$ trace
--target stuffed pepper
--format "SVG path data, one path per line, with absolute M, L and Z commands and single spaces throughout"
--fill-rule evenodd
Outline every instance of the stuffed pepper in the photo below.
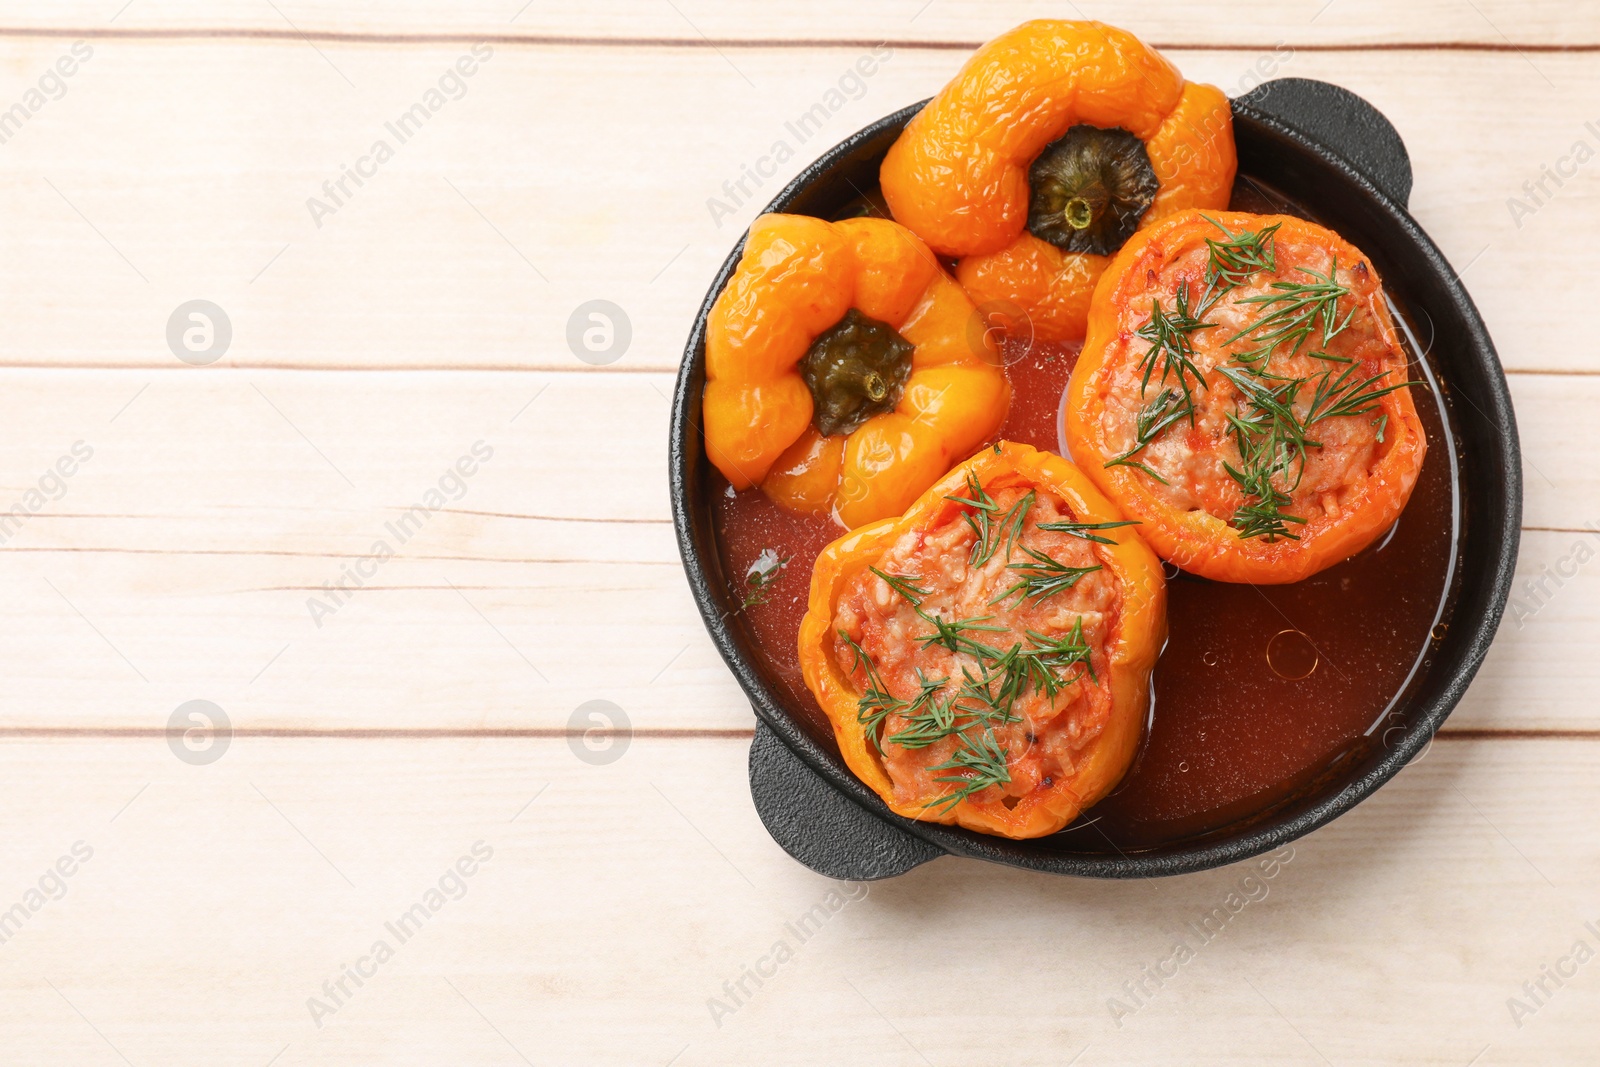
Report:
M 702 407 L 707 455 L 736 490 L 759 484 L 774 500 L 795 511 L 834 515 L 847 529 L 900 512 L 937 479 L 996 432 L 1009 406 L 1010 388 L 990 337 L 971 329 L 974 306 L 920 239 L 892 221 L 866 217 L 831 223 L 806 216 L 768 214 L 753 223 L 738 267 L 708 316 L 706 340 L 707 383 Z
M 1082 339 L 1092 289 L 1109 259 L 1137 229 L 1182 208 L 1227 206 L 1236 169 L 1230 104 L 1220 89 L 1186 81 L 1170 63 L 1131 34 L 1097 22 L 1035 20 L 1002 35 L 979 49 L 953 80 L 909 124 L 887 154 L 879 177 L 891 213 L 942 255 L 960 258 L 956 276 L 978 305 L 1014 308 L 1031 323 L 1032 336 L 1052 342 Z
M 1375 266 L 1360 251 L 1326 228 L 1295 217 L 1191 211 L 1172 216 L 1134 237 L 1109 266 L 1095 293 L 1085 345 L 1069 382 L 1065 407 L 1065 434 L 1074 459 L 1139 527 L 1157 553 L 1185 570 L 1214 580 L 1266 584 L 1297 582 L 1364 549 L 1396 523 L 1416 483 L 1426 451 L 1426 437 L 1409 391 L 1408 366 Z
M 1148 710 L 1149 676 L 1165 639 L 1165 586 L 1159 562 L 1115 508 L 1067 460 L 1023 445 L 1003 442 L 982 451 L 925 493 L 903 516 L 861 528 L 830 545 L 817 560 L 798 648 L 805 681 L 830 719 L 846 764 L 898 814 L 1015 838 L 1035 837 L 1059 831 L 1118 784 L 1134 756 Z

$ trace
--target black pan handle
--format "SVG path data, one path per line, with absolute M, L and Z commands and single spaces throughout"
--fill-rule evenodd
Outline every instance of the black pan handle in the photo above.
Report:
M 1388 119 L 1362 97 L 1337 85 L 1305 78 L 1284 78 L 1266 82 L 1237 98 L 1238 102 L 1278 120 L 1344 158 L 1402 207 L 1408 204 L 1413 182 L 1410 158 L 1403 140 Z
M 859 806 L 818 775 L 759 719 L 748 758 L 751 792 L 757 812 L 772 837 L 789 854 L 810 869 L 831 878 L 854 881 L 871 881 L 900 875 L 943 854 L 943 850 L 892 825 Z

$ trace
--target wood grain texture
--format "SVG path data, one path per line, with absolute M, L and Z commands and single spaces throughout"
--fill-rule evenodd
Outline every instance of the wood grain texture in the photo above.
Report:
M 0 614 L 12 635 L 8 685 L 0 689 L 0 726 L 159 727 L 180 701 L 211 698 L 245 729 L 560 729 L 586 699 L 615 700 L 641 728 L 698 730 L 747 728 L 750 709 L 709 642 L 684 581 L 671 528 L 664 461 L 670 379 L 666 374 L 367 372 L 278 372 L 186 367 L 175 371 L 0 371 L 16 413 L 0 434 L 0 514 L 21 505 L 27 517 L 0 523 Z M 1600 729 L 1590 693 L 1600 675 L 1584 649 L 1600 638 L 1600 574 L 1596 476 L 1583 448 L 1586 413 L 1600 403 L 1600 379 L 1521 374 L 1512 379 L 1524 426 L 1528 503 L 1517 596 L 1486 668 L 1451 723 L 1465 728 Z M 94 453 L 69 479 L 46 478 L 50 499 L 29 513 L 27 494 L 79 440 Z M 804 595 L 805 573 L 784 576 L 777 595 Z M 475 473 L 461 478 L 454 466 L 464 455 Z
M 1197 5 L 1176 0 L 1037 2 L 966 0 L 894 0 L 870 5 L 833 0 L 816 3 L 725 4 L 709 0 L 675 0 L 670 4 L 638 0 L 605 0 L 596 4 L 567 5 L 519 0 L 466 0 L 446 6 L 414 0 L 386 0 L 357 4 L 320 0 L 276 0 L 270 5 L 242 0 L 61 0 L 47 6 L 12 0 L 0 6 L 0 26 L 37 29 L 90 28 L 135 32 L 189 33 L 219 31 L 322 37 L 362 35 L 384 39 L 466 35 L 625 41 L 681 41 L 695 45 L 737 46 L 743 42 L 785 41 L 800 47 L 827 40 L 903 40 L 965 50 L 1028 18 L 1089 18 L 1110 21 L 1156 43 L 1213 44 L 1286 41 L 1337 47 L 1450 43 L 1492 47 L 1548 47 L 1600 41 L 1600 16 L 1589 7 L 1546 0 L 1476 0 L 1472 5 L 1440 0 L 1414 0 L 1401 4 L 1369 0 L 1297 0 Z
M 1553 1064 L 1593 1059 L 1594 967 L 1534 997 L 1525 989 L 1584 939 L 1600 949 L 1600 839 L 1586 816 L 1599 802 L 1600 487 L 1591 461 L 1600 354 L 1573 340 L 1572 318 L 1589 305 L 1600 183 L 1590 162 L 1557 184 L 1541 170 L 1600 142 L 1600 8 L 1543 0 L 1292 0 L 1285 2 L 750 4 L 641 0 L 596 4 L 290 0 L 0 2 L 0 627 L 0 806 L 10 816 L 0 842 L 0 1059 L 17 1064 L 889 1064 Z M 785 857 L 755 818 L 744 777 L 750 709 L 705 635 L 679 566 L 668 516 L 664 449 L 673 370 L 704 288 L 756 209 L 809 160 L 859 126 L 937 89 L 975 43 L 1029 16 L 1107 17 L 1167 46 L 1188 75 L 1240 92 L 1264 71 L 1347 84 L 1388 113 L 1412 150 L 1415 213 L 1465 276 L 1510 369 L 1526 463 L 1527 505 L 1516 596 L 1489 660 L 1441 739 L 1370 801 L 1296 846 L 1270 879 L 1252 864 L 1159 883 L 1058 881 L 946 858 L 862 893 L 824 880 Z M 234 336 L 220 363 L 190 367 L 168 350 L 168 316 L 195 297 L 223 306 Z M 622 306 L 633 338 L 615 363 L 585 363 L 566 340 L 573 309 L 596 298 Z M 180 758 L 165 733 L 175 707 L 198 698 L 221 705 L 235 729 L 215 763 Z M 6 115 L 81 38 L 93 53 L 19 129 Z M 382 140 L 395 153 L 316 222 L 307 205 Z M 569 724 L 586 700 L 613 701 L 627 718 L 586 745 Z M 335 997 L 324 989 L 382 938 L 395 955 Z M 433 891 L 440 906 L 405 943 L 385 927 Z M 404 142 L 387 128 L 433 90 L 441 102 Z M 786 158 L 737 198 L 726 188 L 783 143 Z M 328 615 L 307 605 L 353 573 L 363 586 Z M 457 85 L 439 81 L 481 39 L 493 53 Z M 469 879 L 440 881 L 478 842 L 494 851 Z M 1195 953 L 1157 986 L 1150 979 L 1182 937 Z M 42 879 L 79 842 L 93 853 L 64 880 Z M 829 116 L 803 140 L 786 125 L 821 102 Z M 754 985 L 780 939 L 794 956 Z M 840 81 L 884 40 L 869 78 Z M 788 924 L 826 913 L 803 943 Z
M 388 127 L 436 87 L 469 46 L 101 41 L 56 99 L 7 140 L 0 182 L 0 235 L 13 250 L 0 273 L 0 311 L 8 323 L 0 365 L 176 366 L 163 332 L 175 306 L 200 295 L 223 306 L 233 322 L 232 367 L 586 368 L 569 350 L 565 326 L 579 304 L 600 297 L 621 306 L 631 322 L 631 344 L 609 371 L 672 369 L 709 280 L 758 208 L 818 153 L 869 121 L 929 94 L 959 67 L 962 53 L 900 49 L 881 62 L 859 49 L 753 49 L 732 57 L 704 48 L 634 50 L 500 46 L 403 144 Z M 1600 67 L 1590 55 L 1174 52 L 1189 75 L 1238 91 L 1259 81 L 1260 71 L 1333 80 L 1365 95 L 1388 114 L 1408 142 L 1416 175 L 1413 211 L 1465 277 L 1510 368 L 1600 373 L 1596 357 L 1548 307 L 1580 308 L 1587 298 L 1587 245 L 1568 236 L 1600 226 L 1600 165 L 1589 163 L 1527 213 L 1507 205 L 1582 140 L 1600 151 Z M 20 98 L 67 48 L 65 41 L 0 39 L 0 102 Z M 793 124 L 813 106 L 828 116 L 802 140 Z M 1538 276 L 1541 300 L 1524 299 L 1523 279 Z M 830 94 L 847 74 L 857 99 Z M 358 186 L 343 173 L 354 166 L 374 172 Z M 381 140 L 394 152 L 380 167 L 373 152 Z M 858 78 L 854 63 L 876 63 L 871 78 Z
M 12 743 L 0 749 L 0 798 L 16 826 L 0 844 L 6 909 L 79 840 L 94 853 L 3 945 L 1 1038 L 13 1063 L 268 1064 L 431 1063 L 735 1064 L 1044 1064 L 1271 1064 L 1525 1064 L 1586 1063 L 1600 994 L 1587 967 L 1516 1027 L 1506 1002 L 1600 923 L 1593 891 L 1600 844 L 1551 813 L 1600 805 L 1600 743 L 1441 743 L 1358 810 L 1295 845 L 1269 878 L 1252 862 L 1177 880 L 1110 882 L 1050 879 L 948 858 L 867 890 L 828 882 L 787 859 L 765 833 L 748 803 L 741 742 L 634 742 L 606 766 L 582 763 L 563 741 L 315 742 L 240 740 L 209 766 L 185 766 L 159 741 Z M 404 944 L 387 928 L 479 842 L 493 851 Z M 358 963 L 370 973 L 317 1027 L 306 1001 Z M 1180 938 L 1194 954 L 1138 1004 L 1125 987 L 1171 958 Z M 768 976 L 715 1020 L 709 1001 L 758 965 Z M 362 962 L 380 939 L 394 951 L 380 967 Z M 821 904 L 804 943 L 788 928 Z M 762 962 L 785 939 L 793 958 Z M 1006 991 L 974 998 L 974 982 Z M 1134 1011 L 1113 1019 L 1113 998 Z

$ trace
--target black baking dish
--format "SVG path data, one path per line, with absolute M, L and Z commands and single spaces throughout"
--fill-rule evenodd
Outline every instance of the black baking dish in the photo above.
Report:
M 700 307 L 678 376 L 670 432 L 669 478 L 676 532 L 689 584 L 713 641 L 752 703 L 758 721 L 749 759 L 752 794 L 763 823 L 788 853 L 815 870 L 836 878 L 871 879 L 893 876 L 946 853 L 1048 872 L 1093 877 L 1145 877 L 1203 870 L 1244 859 L 1308 834 L 1362 801 L 1417 756 L 1464 694 L 1496 631 L 1512 583 L 1521 519 L 1521 462 L 1510 396 L 1493 344 L 1457 274 L 1405 209 L 1411 189 L 1411 161 L 1393 125 L 1364 100 L 1337 86 L 1300 78 L 1265 83 L 1232 103 L 1240 172 L 1314 205 L 1325 221 L 1373 258 L 1383 275 L 1433 325 L 1430 349 L 1452 403 L 1463 522 L 1458 544 L 1459 591 L 1446 630 L 1411 688 L 1365 745 L 1268 817 L 1145 851 L 1127 853 L 1075 836 L 1016 841 L 897 817 L 844 766 L 830 737 L 817 737 L 784 707 L 781 690 L 767 682 L 734 615 L 740 606 L 720 568 L 698 417 L 704 382 L 704 329 L 707 313 L 737 263 L 742 246 L 732 249 Z M 765 210 L 829 217 L 875 181 L 882 156 L 921 103 L 880 119 L 841 143 L 802 172 Z

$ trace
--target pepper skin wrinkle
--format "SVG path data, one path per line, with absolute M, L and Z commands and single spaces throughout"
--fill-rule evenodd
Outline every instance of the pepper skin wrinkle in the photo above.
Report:
M 767 214 L 754 221 L 737 268 L 707 319 L 703 425 L 707 456 L 737 491 L 758 485 L 777 502 L 797 512 L 831 514 L 847 529 L 899 513 L 954 465 L 996 433 L 1010 404 L 1010 388 L 992 338 L 970 328 L 977 310 L 921 239 L 893 221 L 868 217 L 829 222 L 807 216 Z
M 1022 445 L 1003 441 L 980 452 L 925 492 L 904 515 L 864 526 L 830 544 L 816 562 L 798 646 L 802 673 L 831 723 L 845 763 L 899 815 L 1015 838 L 1038 837 L 1061 830 L 1118 784 L 1134 758 L 1148 710 L 1150 674 L 1165 640 L 1165 585 L 1159 561 L 1111 503 L 1066 459 Z
M 1142 141 L 1149 171 L 1159 186 L 1136 220 L 1143 227 L 1188 207 L 1225 208 L 1237 168 L 1230 105 L 1216 87 L 1186 82 L 1170 63 L 1126 31 L 1089 21 L 1036 20 L 1017 27 L 980 48 L 949 84 L 912 120 L 887 154 L 879 175 L 890 212 L 940 255 L 959 258 L 955 274 L 977 305 L 1003 301 L 1018 305 L 1030 318 L 1035 337 L 1047 341 L 1074 341 L 1084 337 L 1089 297 L 1114 248 L 1101 243 L 1104 252 L 1063 247 L 1038 235 L 1051 229 L 1029 224 L 1030 208 L 1039 208 L 1029 170 L 1076 128 L 1097 129 Z M 1068 229 L 1082 229 L 1085 209 L 1132 211 L 1145 201 L 1144 177 L 1124 167 L 1107 171 L 1127 174 L 1108 195 L 1062 198 L 1062 222 Z M 1115 155 L 1109 141 L 1094 151 Z

